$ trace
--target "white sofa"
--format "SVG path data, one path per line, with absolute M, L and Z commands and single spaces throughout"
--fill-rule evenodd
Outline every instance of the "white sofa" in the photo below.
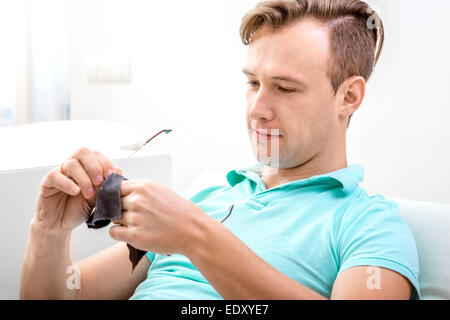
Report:
M 421 290 L 422 299 L 426 300 L 431 299 L 450 299 L 450 205 L 428 202 L 422 202 L 396 198 L 388 198 L 398 203 L 401 217 L 407 222 L 415 238 L 417 247 L 419 254 L 419 283 Z
M 142 138 L 137 131 L 123 124 L 100 121 L 71 121 L 67 122 L 40 123 L 10 128 L 0 128 L 0 145 L 2 152 L 0 163 L 0 224 L 2 228 L 0 234 L 0 299 L 19 299 L 20 273 L 29 231 L 29 224 L 34 214 L 37 197 L 41 181 L 45 174 L 55 167 L 79 148 L 84 146 L 104 153 L 118 168 L 133 151 L 132 149 L 142 142 Z M 123 171 L 126 178 L 150 180 L 171 188 L 172 176 L 172 163 L 170 155 L 164 153 L 156 152 L 149 145 L 129 160 Z M 82 225 L 73 232 L 72 241 L 72 260 L 77 261 L 117 243 L 108 235 L 109 227 L 98 230 L 88 229 L 86 225 Z
M 40 180 L 52 167 L 37 168 L 0 172 L 0 223 L 3 227 L 0 236 L 0 299 L 17 299 L 19 295 L 19 286 L 21 265 L 28 235 L 28 226 L 34 212 L 34 207 Z M 399 204 L 401 216 L 409 225 L 414 235 L 419 252 L 420 266 L 420 274 L 419 279 L 421 290 L 422 299 L 450 299 L 450 205 L 390 198 Z M 126 176 L 130 178 L 148 179 L 170 187 L 171 175 L 171 164 L 170 157 L 166 155 L 142 155 L 131 160 L 127 170 Z M 72 255 L 74 260 L 79 260 L 114 244 L 113 240 L 107 234 L 108 228 L 93 231 L 82 226 L 75 230 L 72 240 Z M 208 183 L 197 183 L 192 186 L 191 191 L 209 185 Z M 112 160 L 115 164 L 120 160 Z M 189 191 L 186 196 L 193 193 Z
M 117 166 L 130 154 L 130 150 L 118 150 L 125 145 L 137 146 L 144 139 L 134 130 L 121 124 L 102 122 L 73 121 L 62 123 L 39 124 L 9 129 L 0 128 L 0 145 L 2 152 L 0 159 L 0 223 L 2 227 L 0 234 L 0 299 L 17 299 L 19 295 L 19 286 L 21 265 L 28 235 L 29 223 L 34 213 L 35 202 L 40 182 L 43 176 L 77 147 L 87 146 L 105 153 Z M 391 198 L 400 205 L 400 214 L 409 225 L 415 237 L 420 259 L 420 281 L 422 299 L 450 299 L 450 209 L 450 205 Z M 171 159 L 169 155 L 141 150 L 127 165 L 124 174 L 127 178 L 151 180 L 171 188 Z M 74 232 L 72 244 L 73 260 L 80 260 L 115 243 L 107 234 L 107 228 L 93 231 L 82 226 Z M 224 172 L 206 172 L 195 181 L 183 196 L 188 197 L 204 187 L 227 184 Z M 52 144 L 42 142 L 53 140 Z

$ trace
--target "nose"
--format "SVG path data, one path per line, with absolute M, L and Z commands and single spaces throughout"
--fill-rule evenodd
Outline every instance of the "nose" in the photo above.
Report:
M 274 117 L 273 106 L 273 102 L 270 96 L 270 93 L 264 90 L 262 85 L 257 92 L 249 95 L 248 100 L 248 107 L 249 105 L 248 113 L 249 117 L 255 120 L 262 120 L 271 121 Z

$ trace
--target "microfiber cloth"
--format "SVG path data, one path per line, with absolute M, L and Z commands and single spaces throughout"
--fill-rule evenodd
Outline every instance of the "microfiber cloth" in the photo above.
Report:
M 112 219 L 120 219 L 122 215 L 120 190 L 121 182 L 128 179 L 118 174 L 114 173 L 106 178 L 98 193 L 96 200 L 96 206 L 93 211 L 88 220 L 86 221 L 88 228 L 95 229 L 99 229 L 108 226 Z M 132 271 L 134 271 L 135 267 L 146 253 L 146 252 L 135 248 L 127 243 L 129 251 L 129 258 L 132 264 Z

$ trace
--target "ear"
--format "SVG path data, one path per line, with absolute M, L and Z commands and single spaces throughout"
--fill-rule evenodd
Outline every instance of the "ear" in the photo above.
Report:
M 366 84 L 364 78 L 357 76 L 352 76 L 345 81 L 340 87 L 338 93 L 339 98 L 340 96 L 339 114 L 339 118 L 347 124 L 350 116 L 352 116 L 361 105 L 365 95 L 365 90 Z

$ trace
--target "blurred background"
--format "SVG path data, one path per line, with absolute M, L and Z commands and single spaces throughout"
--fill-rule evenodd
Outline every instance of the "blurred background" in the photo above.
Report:
M 258 2 L 253 0 L 202 0 L 180 1 L 116 0 L 0 0 L 0 143 L 1 151 L 0 170 L 13 168 L 4 162 L 7 156 L 16 165 L 25 158 L 35 158 L 45 150 L 63 148 L 70 121 L 105 121 L 120 124 L 125 128 L 103 135 L 106 131 L 100 126 L 77 126 L 73 138 L 81 145 L 90 139 L 98 139 L 100 147 L 117 140 L 133 131 L 133 137 L 123 142 L 137 143 L 163 129 L 174 129 L 172 134 L 157 141 L 147 148 L 172 155 L 172 188 L 182 194 L 205 172 L 226 171 L 255 163 L 245 125 L 245 100 L 246 80 L 241 72 L 246 58 L 246 47 L 242 45 L 238 32 L 242 16 Z M 448 18 L 450 2 L 446 0 L 373 0 L 369 2 L 379 12 L 385 25 L 386 41 L 379 63 L 369 83 L 365 101 L 353 118 L 348 134 L 348 164 L 361 164 L 367 169 L 363 186 L 368 192 L 415 200 L 450 203 L 450 147 L 450 58 L 450 22 Z M 53 127 L 45 137 L 38 137 L 45 129 L 41 124 L 65 121 L 62 127 Z M 16 140 L 18 128 L 34 126 L 34 130 Z

